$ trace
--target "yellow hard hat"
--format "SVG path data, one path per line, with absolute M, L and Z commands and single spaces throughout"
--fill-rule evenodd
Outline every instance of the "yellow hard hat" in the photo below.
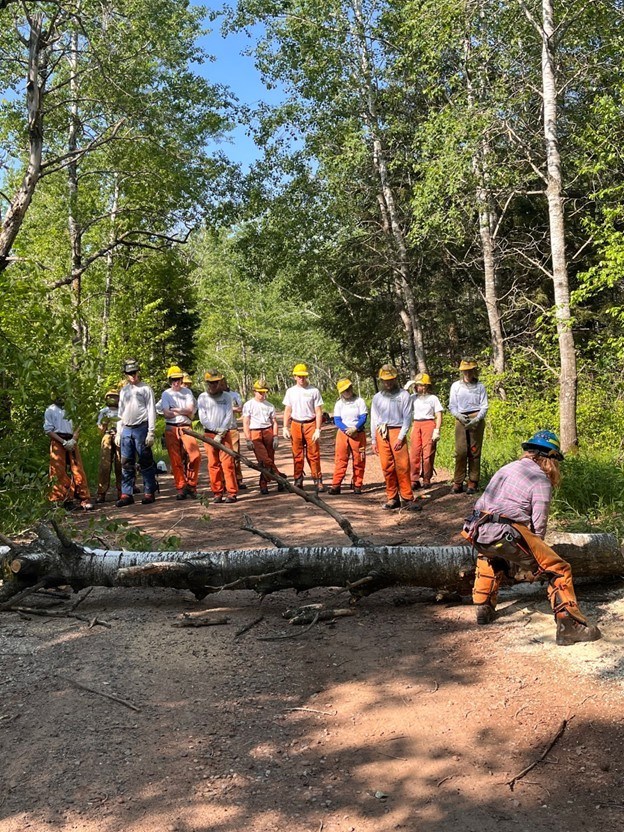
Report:
M 430 376 L 426 373 L 418 373 L 414 379 L 414 383 L 424 385 L 430 385 L 431 381 Z
M 303 363 L 297 363 L 293 369 L 292 374 L 294 376 L 305 377 L 309 376 L 307 365 Z
M 204 379 L 207 382 L 217 382 L 223 380 L 223 375 L 216 370 L 212 369 L 214 370 L 209 370 L 205 372 Z
M 465 371 L 475 369 L 479 366 L 477 362 L 473 357 L 464 357 L 461 361 L 459 367 L 459 371 Z
M 389 364 L 384 364 L 380 369 L 378 375 L 378 379 L 383 380 L 392 380 L 397 378 L 398 372 L 395 367 Z
M 346 378 L 342 378 L 338 380 L 336 387 L 339 393 L 341 394 L 347 390 L 352 387 L 352 383 L 350 379 Z
M 119 391 L 116 389 L 110 389 L 105 393 L 105 398 L 113 397 L 119 399 Z
M 182 379 L 184 376 L 184 372 L 181 368 L 176 365 L 172 365 L 167 371 L 167 378 L 172 379 Z
M 266 393 L 269 389 L 264 379 L 259 379 L 254 382 L 253 386 L 253 390 L 256 392 Z
M 192 382 L 192 377 L 187 373 L 185 373 L 183 379 L 183 383 L 186 384 L 191 384 Z

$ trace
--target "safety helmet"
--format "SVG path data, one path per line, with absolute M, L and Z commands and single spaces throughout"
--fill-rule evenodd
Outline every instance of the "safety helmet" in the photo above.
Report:
M 223 380 L 223 375 L 216 370 L 214 368 L 213 370 L 209 370 L 205 372 L 204 379 L 207 382 L 217 382 Z
M 266 379 L 259 379 L 254 382 L 253 386 L 253 390 L 256 392 L 264 393 L 268 392 L 269 388 L 265 380 Z
M 303 363 L 297 363 L 293 369 L 292 374 L 294 376 L 305 377 L 309 376 L 307 365 Z
M 476 369 L 478 368 L 478 363 L 475 358 L 471 357 L 463 357 L 460 362 L 459 369 L 461 371 L 466 371 Z
M 139 364 L 137 360 L 133 358 L 129 358 L 124 361 L 123 366 L 123 370 L 124 374 L 131 374 L 139 372 L 140 368 Z
M 192 382 L 192 377 L 187 373 L 185 373 L 183 377 L 183 383 L 186 384 L 191 384 Z
M 340 395 L 347 390 L 352 386 L 352 381 L 348 378 L 342 378 L 337 381 L 336 387 Z
M 397 378 L 398 372 L 395 367 L 389 364 L 384 364 L 380 369 L 378 375 L 378 379 L 383 380 L 392 380 Z
M 120 399 L 119 398 L 119 391 L 115 389 L 110 389 L 106 392 L 105 397 L 105 399 L 112 398 Z
M 172 365 L 167 371 L 167 379 L 183 379 L 184 375 L 184 371 L 176 365 Z
M 522 449 L 526 451 L 536 451 L 541 455 L 549 458 L 553 458 L 560 461 L 564 459 L 564 456 L 560 449 L 560 444 L 558 436 L 553 432 L 549 430 L 542 430 L 537 432 L 527 441 L 522 443 Z
M 414 379 L 414 383 L 424 385 L 430 385 L 431 381 L 430 376 L 426 373 L 418 373 Z

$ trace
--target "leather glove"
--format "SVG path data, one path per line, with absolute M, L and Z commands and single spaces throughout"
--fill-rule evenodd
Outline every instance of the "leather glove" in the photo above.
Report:
M 385 423 L 378 425 L 377 430 L 379 433 L 382 439 L 386 440 L 388 437 L 388 425 Z
M 63 446 L 65 450 L 69 451 L 73 450 L 76 446 L 76 440 L 72 438 L 73 439 L 66 440 L 63 442 Z
M 440 437 L 440 429 L 436 428 L 435 428 L 432 433 L 432 442 L 436 443 L 437 442 L 439 441 Z
M 278 449 L 279 445 L 279 436 L 275 435 L 273 438 L 272 443 L 274 449 Z
M 114 436 L 114 440 L 115 444 L 118 448 L 121 448 L 122 440 L 122 434 L 118 432 L 116 432 Z
M 348 427 L 345 432 L 347 436 L 352 437 L 357 434 L 357 429 L 354 427 Z
M 457 418 L 458 421 L 466 427 L 468 427 L 468 426 L 471 421 L 470 417 L 466 415 L 462 414 L 460 414 Z
M 254 444 L 252 440 L 251 439 L 247 439 L 246 441 L 246 445 L 247 449 L 251 451 L 252 450 L 254 449 Z
M 223 434 L 219 433 L 214 436 L 214 441 L 220 443 L 224 442 L 223 441 Z
M 312 437 L 312 441 L 317 443 L 320 439 L 320 431 L 317 427 L 313 433 Z
M 145 447 L 150 448 L 153 446 L 155 440 L 155 436 L 153 431 L 148 431 L 145 441 Z
M 466 424 L 466 428 L 467 430 L 471 430 L 477 427 L 480 421 L 478 418 L 474 418 L 476 419 L 469 420 Z
M 282 434 L 284 438 L 284 439 L 289 440 L 291 439 L 291 435 L 290 431 L 288 427 L 284 426 L 283 429 Z

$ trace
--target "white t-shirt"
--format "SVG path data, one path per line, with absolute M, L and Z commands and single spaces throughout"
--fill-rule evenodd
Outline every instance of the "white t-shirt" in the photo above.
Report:
M 136 426 L 148 422 L 148 432 L 154 432 L 156 414 L 153 390 L 146 384 L 140 381 L 136 384 L 127 383 L 120 392 L 118 415 L 119 415 L 119 426 Z
M 113 408 L 106 406 L 98 412 L 97 425 L 100 426 L 104 421 L 106 430 L 114 430 L 118 419 L 118 407 Z
M 270 402 L 258 400 L 254 398 L 246 402 L 243 407 L 242 414 L 244 418 L 249 418 L 249 426 L 251 430 L 259 430 L 272 427 L 275 413 L 275 408 Z
M 309 421 L 315 418 L 315 408 L 323 406 L 323 400 L 319 390 L 313 386 L 302 387 L 298 385 L 294 385 L 286 391 L 283 401 L 283 405 L 291 407 L 292 411 L 292 419 L 302 422 Z
M 222 392 L 214 396 L 206 392 L 202 392 L 198 399 L 198 412 L 199 418 L 204 428 L 212 432 L 219 433 L 224 433 L 230 429 L 232 417 L 232 396 L 227 392 Z
M 422 394 L 424 395 L 415 394 L 412 398 L 412 404 L 413 418 L 415 421 L 426 420 L 434 420 L 436 414 L 444 411 L 444 409 L 439 400 L 434 394 Z
M 333 417 L 338 417 L 343 421 L 347 428 L 356 427 L 360 416 L 368 411 L 366 404 L 361 397 L 357 397 L 347 400 L 341 397 L 335 403 Z
M 73 434 L 73 426 L 72 421 L 66 418 L 64 409 L 55 404 L 51 404 L 45 411 L 44 418 L 44 432 L 47 433 L 53 432 L 67 434 Z
M 192 408 L 193 415 L 197 408 L 195 398 L 191 390 L 187 388 L 182 387 L 177 391 L 172 388 L 165 390 L 160 401 L 162 410 L 181 409 L 187 409 Z M 192 417 L 184 416 L 179 413 L 172 417 L 165 417 L 167 424 L 186 426 L 191 425 L 192 421 Z

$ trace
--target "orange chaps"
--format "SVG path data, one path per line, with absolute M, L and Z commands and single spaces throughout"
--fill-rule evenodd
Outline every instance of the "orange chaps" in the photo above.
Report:
M 436 424 L 435 419 L 429 420 L 415 420 L 412 427 L 410 449 L 411 481 L 416 482 L 422 477 L 426 483 L 430 483 L 433 473 L 436 446 L 432 439 L 433 432 Z
M 119 447 L 115 444 L 115 436 L 107 431 L 102 437 L 101 441 L 99 467 L 98 474 L 98 487 L 97 491 L 98 497 L 105 497 L 110 486 L 111 474 L 111 470 L 114 466 L 115 474 L 115 478 L 118 496 L 121 497 L 121 456 Z
M 312 479 L 317 480 L 321 478 L 320 448 L 318 442 L 314 442 L 312 438 L 313 434 L 316 429 L 316 419 L 308 422 L 297 422 L 293 420 L 290 427 L 292 450 L 294 467 L 293 472 L 294 480 L 304 476 L 304 462 L 307 457 Z
M 182 428 L 187 426 L 166 425 L 164 438 L 170 461 L 176 489 L 181 492 L 187 485 L 194 490 L 197 488 L 201 456 L 197 442 L 195 438 L 184 433 Z
M 223 496 L 225 489 L 229 496 L 236 496 L 238 492 L 238 485 L 236 477 L 236 471 L 233 457 L 223 451 L 206 444 L 206 449 L 208 465 L 208 472 L 214 497 Z M 231 430 L 223 435 L 222 444 L 228 448 L 233 449 L 232 445 Z M 215 432 L 205 431 L 205 435 L 212 439 L 217 435 Z
M 360 489 L 363 484 L 366 460 L 366 435 L 364 431 L 360 431 L 352 437 L 347 436 L 342 430 L 337 430 L 336 437 L 334 467 L 332 487 L 336 488 L 340 486 L 346 474 L 350 455 L 353 459 L 353 486 Z
M 280 473 L 274 461 L 275 453 L 273 446 L 273 438 L 274 436 L 272 427 L 262 429 L 251 429 L 250 433 L 253 444 L 253 449 L 258 463 L 265 468 L 278 474 Z M 262 472 L 260 475 L 260 486 L 265 487 L 269 481 Z
M 531 571 L 534 580 L 545 576 L 548 580 L 548 597 L 555 615 L 564 612 L 583 624 L 588 623 L 579 609 L 573 585 L 570 565 L 558 555 L 539 537 L 531 532 L 525 525 L 513 524 L 513 528 L 519 532 L 522 539 L 516 543 L 502 542 L 500 555 L 496 553 L 497 544 L 480 547 L 477 543 L 476 547 L 479 553 L 472 597 L 475 604 L 489 603 L 492 607 L 496 607 L 497 595 L 501 582 L 508 569 L 508 561 Z
M 413 494 L 411 486 L 409 452 L 406 440 L 399 451 L 394 450 L 394 446 L 397 442 L 401 429 L 400 427 L 389 427 L 387 439 L 383 439 L 377 431 L 376 440 L 380 461 L 386 485 L 386 495 L 389 502 L 395 500 L 399 494 L 404 501 L 413 501 Z
M 50 456 L 49 475 L 52 482 L 52 488 L 48 499 L 53 502 L 63 502 L 71 500 L 75 497 L 84 501 L 90 499 L 89 488 L 78 446 L 75 446 L 73 450 L 67 451 L 60 442 L 50 439 Z

